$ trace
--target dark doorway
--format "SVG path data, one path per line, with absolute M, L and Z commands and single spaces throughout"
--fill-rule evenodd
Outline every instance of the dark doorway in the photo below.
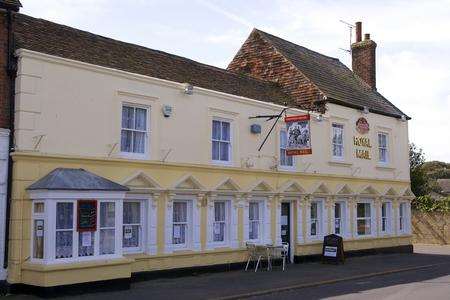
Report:
M 291 217 L 290 210 L 291 204 L 288 202 L 281 204 L 281 239 L 283 243 L 289 243 L 289 255 L 287 261 L 290 262 L 291 253 Z

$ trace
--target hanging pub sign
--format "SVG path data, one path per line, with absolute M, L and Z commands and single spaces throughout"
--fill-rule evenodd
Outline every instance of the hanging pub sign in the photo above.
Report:
M 89 232 L 96 231 L 97 223 L 97 200 L 77 200 L 77 228 L 78 232 Z
M 301 115 L 297 116 L 293 116 L 285 117 L 285 119 L 287 130 L 287 141 L 286 154 L 290 156 L 295 155 L 303 155 L 312 154 L 311 142 L 310 127 L 310 115 Z

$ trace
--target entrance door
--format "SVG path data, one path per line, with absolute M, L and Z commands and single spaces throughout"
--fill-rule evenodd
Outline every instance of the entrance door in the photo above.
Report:
M 283 243 L 289 243 L 289 259 L 291 256 L 291 232 L 290 203 L 282 203 L 281 206 L 281 239 Z M 290 260 L 291 259 L 286 260 L 289 262 Z

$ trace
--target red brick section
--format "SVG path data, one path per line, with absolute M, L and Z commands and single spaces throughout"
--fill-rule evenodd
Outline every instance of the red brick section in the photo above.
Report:
M 319 99 L 320 93 L 319 89 L 290 62 L 269 43 L 263 39 L 259 33 L 254 30 L 245 42 L 229 65 L 228 70 L 238 73 L 243 73 L 261 79 L 278 83 L 284 92 L 292 97 L 296 105 L 303 109 L 321 111 L 323 112 L 324 106 L 317 106 L 314 102 Z
M 10 78 L 7 71 L 8 40 L 7 25 L 7 16 L 5 11 L 0 10 L 0 128 L 10 128 L 9 105 L 10 97 Z
M 366 34 L 364 41 L 353 43 L 351 47 L 352 51 L 352 68 L 353 72 L 357 75 L 374 90 L 376 90 L 376 48 L 377 45 L 374 41 L 370 40 L 370 35 Z

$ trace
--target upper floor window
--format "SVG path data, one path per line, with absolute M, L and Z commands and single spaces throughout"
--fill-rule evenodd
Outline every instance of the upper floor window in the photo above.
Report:
M 141 154 L 145 154 L 146 150 L 147 138 L 148 134 L 147 129 L 147 116 L 148 110 L 145 108 L 127 105 L 122 105 L 121 146 L 121 152 L 128 153 Z
M 225 121 L 221 120 L 212 120 L 212 160 L 218 162 L 231 162 L 231 126 L 230 122 Z
M 344 155 L 343 133 L 343 131 L 344 125 L 340 124 L 333 123 L 332 126 L 332 154 L 334 158 L 343 159 Z
M 287 142 L 287 133 L 285 130 L 281 130 L 283 131 L 280 131 L 280 160 L 279 162 L 281 167 L 293 167 L 294 165 L 293 156 L 289 156 L 286 154 Z
M 378 140 L 379 158 L 379 162 L 383 163 L 387 163 L 388 161 L 388 134 L 386 133 L 380 133 L 382 132 L 378 133 Z

